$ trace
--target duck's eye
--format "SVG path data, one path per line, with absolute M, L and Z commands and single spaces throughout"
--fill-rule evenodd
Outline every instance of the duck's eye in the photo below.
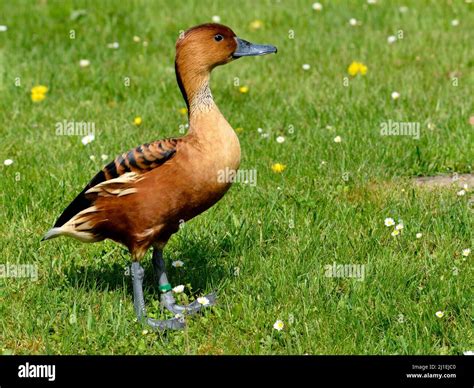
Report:
M 222 41 L 224 38 L 221 34 L 217 34 L 214 36 L 214 40 L 218 42 Z

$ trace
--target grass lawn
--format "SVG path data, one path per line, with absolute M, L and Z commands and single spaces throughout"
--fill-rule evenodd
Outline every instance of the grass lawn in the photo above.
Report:
M 25 264 L 36 266 L 39 279 L 0 277 L 0 354 L 457 354 L 474 349 L 472 255 L 463 256 L 463 250 L 474 247 L 472 188 L 461 197 L 457 186 L 429 191 L 412 184 L 414 176 L 473 172 L 474 128 L 468 121 L 474 114 L 473 4 L 462 0 L 446 1 L 322 1 L 323 11 L 312 10 L 312 1 L 242 1 L 239 5 L 218 1 L 88 1 L 19 0 L 0 3 L 0 24 L 9 28 L 0 32 L 0 251 L 0 265 Z M 170 267 L 170 282 L 187 286 L 180 299 L 194 299 L 214 289 L 219 293 L 219 305 L 189 320 L 186 331 L 161 333 L 143 332 L 134 316 L 130 278 L 125 274 L 130 258 L 126 249 L 110 241 L 88 245 L 66 238 L 40 243 L 40 239 L 64 209 L 102 165 L 120 153 L 145 142 L 180 135 L 186 123 L 185 107 L 174 77 L 174 45 L 180 31 L 210 20 L 215 14 L 245 40 L 278 46 L 278 55 L 244 58 L 215 70 L 211 81 L 215 100 L 231 125 L 239 130 L 242 153 L 241 169 L 257 171 L 257 185 L 238 182 L 216 206 L 184 226 L 172 239 L 165 250 L 166 261 L 182 260 L 184 268 Z M 57 124 L 65 121 L 94 123 L 96 140 L 85 146 L 81 136 L 57 136 Z M 147 304 L 151 317 L 167 317 L 158 304 L 158 290 L 152 285 L 151 251 L 145 259 Z M 381 136 L 381 127 L 387 122 L 416 123 L 419 136 Z M 363 265 L 364 278 L 327 277 L 327 264 Z M 31 87 L 43 84 L 49 88 L 44 101 L 32 102 Z M 354 60 L 367 66 L 367 74 L 349 75 L 348 68 Z M 383 222 L 389 217 L 405 226 L 397 237 Z M 280 174 L 271 169 L 276 162 L 287 166 Z M 280 332 L 272 327 L 279 319 L 285 326 Z M 91 61 L 88 67 L 79 66 L 81 58 Z M 138 115 L 143 121 L 140 126 L 133 123 Z M 107 47 L 117 41 L 119 48 Z

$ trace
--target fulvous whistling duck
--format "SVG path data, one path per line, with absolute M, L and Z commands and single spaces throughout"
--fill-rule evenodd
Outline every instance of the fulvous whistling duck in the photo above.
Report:
M 237 136 L 214 102 L 209 85 L 211 71 L 217 66 L 226 64 L 240 57 L 263 55 L 277 52 L 276 46 L 268 45 L 257 45 L 238 38 L 230 28 L 219 24 L 204 24 L 189 29 L 177 40 L 176 47 L 175 68 L 177 81 L 188 109 L 189 130 L 186 136 L 155 141 L 141 145 L 119 156 L 100 171 L 62 213 L 51 230 L 46 233 L 43 240 L 65 235 L 87 242 L 97 242 L 108 238 L 126 246 L 132 255 L 131 273 L 133 288 L 135 312 L 139 321 L 157 329 L 180 329 L 185 325 L 182 315 L 197 312 L 202 305 L 196 301 L 186 306 L 178 305 L 172 295 L 172 288 L 167 279 L 162 252 L 172 234 L 178 231 L 180 223 L 191 219 L 214 205 L 228 190 L 232 182 L 223 182 L 218 177 L 219 171 L 238 169 L 240 162 L 240 144 Z M 166 321 L 147 318 L 143 293 L 144 268 L 139 264 L 149 247 L 153 247 L 152 263 L 157 276 L 162 304 L 176 316 Z M 206 297 L 210 305 L 214 304 L 216 296 L 211 294 Z

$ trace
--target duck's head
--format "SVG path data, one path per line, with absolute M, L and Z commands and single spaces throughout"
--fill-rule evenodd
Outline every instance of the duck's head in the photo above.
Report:
M 271 45 L 253 44 L 237 37 L 236 35 L 230 28 L 216 23 L 199 25 L 189 29 L 181 35 L 176 44 L 176 62 L 189 68 L 191 67 L 199 71 L 210 71 L 215 67 L 229 62 L 235 59 L 245 56 L 258 56 L 277 52 L 277 48 Z

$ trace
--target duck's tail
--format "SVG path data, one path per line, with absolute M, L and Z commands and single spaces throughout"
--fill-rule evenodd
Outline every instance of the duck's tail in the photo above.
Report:
M 43 236 L 44 237 L 40 240 L 43 241 L 48 240 L 53 238 L 58 237 L 64 233 L 64 232 L 61 227 L 55 227 L 51 229 Z

